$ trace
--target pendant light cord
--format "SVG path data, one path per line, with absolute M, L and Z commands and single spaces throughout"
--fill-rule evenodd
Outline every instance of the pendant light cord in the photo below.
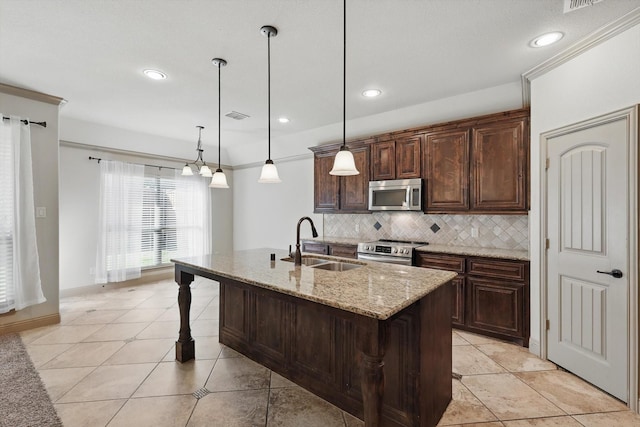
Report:
M 343 0 L 343 55 L 343 147 L 346 146 L 346 0 Z
M 270 41 L 271 33 L 267 33 L 268 49 L 268 119 L 267 117 L 268 123 L 268 160 L 271 160 L 270 153 L 270 127 L 271 129 L 270 122 Z
M 220 64 L 218 67 L 218 89 L 219 94 L 218 99 L 218 156 L 219 160 L 218 165 L 218 169 L 221 169 L 221 76 L 220 78 L 221 73 L 221 69 L 222 65 Z

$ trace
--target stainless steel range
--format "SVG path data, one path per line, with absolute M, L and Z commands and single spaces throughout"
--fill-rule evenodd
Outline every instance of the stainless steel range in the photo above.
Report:
M 374 242 L 358 243 L 357 258 L 361 260 L 392 263 L 406 265 L 412 265 L 414 249 L 420 246 L 428 245 L 428 242 L 420 242 L 393 240 L 384 239 Z

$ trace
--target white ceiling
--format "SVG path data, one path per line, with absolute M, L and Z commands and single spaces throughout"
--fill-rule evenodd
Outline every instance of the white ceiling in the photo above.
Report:
M 342 0 L 0 0 L 0 82 L 63 97 L 69 102 L 61 111 L 61 116 L 192 142 L 197 138 L 196 124 L 206 126 L 207 140 L 217 141 L 217 69 L 209 61 L 216 56 L 228 60 L 228 66 L 222 69 L 222 115 L 234 109 L 251 117 L 240 122 L 222 116 L 222 144 L 239 144 L 267 138 L 267 40 L 258 30 L 264 25 L 275 25 L 280 33 L 271 40 L 272 78 L 272 136 L 290 134 L 342 122 Z M 472 91 L 520 81 L 520 75 L 601 27 L 640 6 L 640 0 L 607 0 L 564 15 L 563 0 L 347 0 L 347 118 L 352 119 L 393 110 Z M 554 29 L 567 34 L 559 44 L 537 50 L 527 46 L 531 38 Z M 165 81 L 151 81 L 141 74 L 144 68 L 157 68 L 169 75 Z M 372 86 L 384 91 L 377 99 L 364 99 L 359 93 Z M 275 120 L 282 114 L 292 119 L 286 126 Z

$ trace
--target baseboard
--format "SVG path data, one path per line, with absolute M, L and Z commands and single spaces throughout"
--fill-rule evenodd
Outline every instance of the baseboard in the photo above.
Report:
M 0 335 L 32 329 L 36 328 L 60 323 L 60 316 L 59 312 L 54 314 L 48 315 L 14 322 L 4 325 L 0 325 Z
M 540 342 L 537 340 L 530 338 L 529 343 L 529 352 L 541 358 L 541 351 Z
M 61 289 L 59 293 L 61 298 L 90 294 L 125 287 L 133 286 L 164 280 L 171 279 L 174 273 L 174 269 L 171 265 L 171 267 L 152 269 L 143 272 L 140 278 L 122 282 L 102 284 L 94 284 L 86 286 L 77 287 L 66 289 Z

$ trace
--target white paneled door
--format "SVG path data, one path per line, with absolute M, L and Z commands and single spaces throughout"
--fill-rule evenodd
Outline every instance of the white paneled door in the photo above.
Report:
M 629 132 L 626 117 L 618 117 L 575 128 L 566 133 L 547 139 L 548 164 L 547 177 L 547 226 L 549 245 L 547 252 L 547 310 L 549 322 L 547 334 L 547 358 L 553 362 L 622 400 L 628 403 L 628 305 L 629 237 L 628 215 L 629 191 Z

